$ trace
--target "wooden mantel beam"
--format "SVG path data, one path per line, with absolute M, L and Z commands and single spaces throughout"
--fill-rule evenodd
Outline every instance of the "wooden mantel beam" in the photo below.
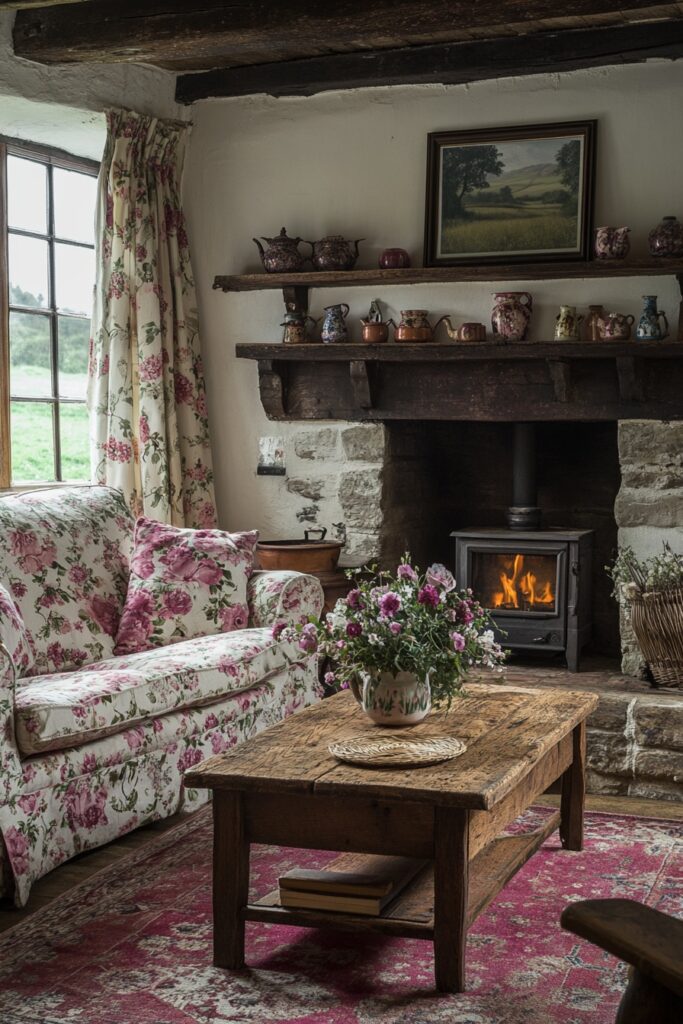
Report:
M 602 66 L 641 62 L 653 57 L 675 59 L 683 57 L 683 20 L 635 25 L 535 34 L 490 40 L 449 43 L 372 52 L 341 54 L 295 61 L 180 75 L 177 81 L 176 98 L 180 103 L 191 103 L 207 97 L 230 97 L 261 93 L 277 96 L 295 95 L 306 96 L 330 90 L 405 84 L 457 84 L 513 76 L 565 71 Z
M 291 0 L 275 3 L 264 0 L 167 0 L 98 0 L 72 3 L 63 11 L 59 5 L 38 6 L 41 0 L 9 0 L 13 6 L 26 5 L 17 15 L 14 31 L 15 54 L 41 63 L 102 61 L 107 62 L 144 62 L 172 68 L 206 68 L 261 64 L 349 52 L 369 52 L 480 38 L 511 36 L 548 30 L 611 25 L 683 15 L 683 3 L 653 0 L 564 0 L 559 18 L 556 0 L 399 0 L 338 0 L 335 4 L 309 0 Z

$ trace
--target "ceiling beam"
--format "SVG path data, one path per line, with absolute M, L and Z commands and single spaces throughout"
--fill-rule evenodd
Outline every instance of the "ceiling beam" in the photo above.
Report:
M 212 68 L 265 63 L 354 51 L 369 51 L 555 29 L 610 24 L 619 25 L 631 20 L 673 17 L 683 13 L 683 2 L 653 0 L 564 0 L 560 8 L 556 0 L 341 0 L 334 3 L 317 0 L 231 0 L 203 0 L 200 4 L 183 0 L 94 0 L 71 4 L 67 13 L 54 6 L 19 10 L 14 27 L 14 45 L 17 56 L 44 63 L 97 61 L 150 63 L 170 68 Z
M 261 93 L 277 96 L 298 95 L 306 96 L 330 90 L 408 84 L 457 84 L 483 80 L 637 62 L 655 57 L 673 59 L 683 57 L 683 19 L 670 22 L 536 34 L 517 37 L 413 47 L 396 50 L 356 53 L 181 75 L 176 82 L 176 100 L 188 104 L 207 97 L 230 97 Z

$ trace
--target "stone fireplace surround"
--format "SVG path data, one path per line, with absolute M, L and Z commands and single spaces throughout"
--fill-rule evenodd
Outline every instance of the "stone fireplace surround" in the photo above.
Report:
M 534 670 L 510 668 L 510 682 L 596 687 L 601 693 L 600 705 L 589 722 L 589 781 L 591 791 L 680 801 L 683 793 L 683 692 L 652 690 L 643 679 L 646 670 L 623 611 L 610 596 L 611 586 L 603 568 L 618 544 L 631 544 L 640 555 L 656 550 L 664 539 L 683 550 L 683 423 L 625 419 L 617 423 L 538 423 L 539 497 L 548 524 L 595 529 L 594 590 L 595 625 L 593 650 L 601 654 L 621 654 L 623 674 L 587 674 L 548 673 L 540 661 Z M 292 423 L 287 446 L 287 476 L 282 480 L 283 519 L 297 535 L 307 525 L 322 524 L 346 541 L 341 564 L 351 566 L 374 560 L 389 566 L 407 549 L 420 565 L 437 560 L 453 565 L 448 533 L 459 526 L 502 525 L 509 500 L 511 431 L 502 423 L 430 422 L 325 422 Z

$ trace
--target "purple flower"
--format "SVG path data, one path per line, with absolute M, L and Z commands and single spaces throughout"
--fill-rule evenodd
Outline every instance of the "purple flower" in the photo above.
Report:
M 400 623 L 395 621 L 390 623 L 389 628 L 392 634 L 398 635 L 402 632 L 402 627 Z
M 361 591 L 357 588 L 353 588 L 348 594 L 346 599 L 348 607 L 353 608 L 362 608 L 363 606 L 360 599 L 361 597 Z
M 417 599 L 419 603 L 428 606 L 437 607 L 440 602 L 440 597 L 439 592 L 435 586 L 431 584 L 426 584 L 418 593 Z
M 417 579 L 417 575 L 411 564 L 403 563 L 397 567 L 397 577 L 400 579 L 404 579 L 414 581 Z
M 316 651 L 318 644 L 316 628 L 314 624 L 309 623 L 303 627 L 299 640 L 298 645 L 300 649 L 306 652 Z
M 451 640 L 452 640 L 454 649 L 458 652 L 464 651 L 465 645 L 465 639 L 463 635 L 456 631 L 451 634 Z
M 324 674 L 324 680 L 325 684 L 329 686 L 334 684 L 336 678 L 334 672 L 329 671 Z
M 438 563 L 430 566 L 426 573 L 426 578 L 427 582 L 440 588 L 444 591 L 448 592 L 454 589 L 456 584 L 453 576 L 447 568 L 442 564 Z
M 392 590 L 383 595 L 379 602 L 380 608 L 380 613 L 383 618 L 391 618 L 401 609 L 402 603 L 400 596 Z
M 360 623 L 352 621 L 346 624 L 346 633 L 348 637 L 356 637 L 362 635 L 362 627 Z

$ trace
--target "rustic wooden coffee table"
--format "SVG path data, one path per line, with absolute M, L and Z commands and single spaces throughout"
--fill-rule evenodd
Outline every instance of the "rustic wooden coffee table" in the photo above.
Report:
M 426 768 L 371 770 L 339 763 L 327 752 L 330 741 L 365 733 L 378 735 L 349 693 L 341 693 L 274 726 L 236 750 L 208 759 L 185 775 L 186 786 L 212 788 L 214 815 L 214 964 L 233 969 L 243 967 L 245 921 L 369 931 L 430 940 L 434 945 L 436 985 L 440 991 L 460 992 L 465 986 L 465 945 L 468 926 L 558 826 L 564 849 L 581 850 L 583 830 L 585 719 L 598 702 L 593 693 L 471 685 L 447 715 L 433 712 L 425 722 L 410 729 L 411 735 L 454 735 L 467 742 L 467 752 L 454 760 Z M 252 905 L 248 901 L 250 843 L 373 854 L 397 854 L 432 861 L 377 919 L 329 912 L 281 908 L 276 890 Z M 530 833 L 501 836 L 501 831 L 561 776 L 561 811 L 553 813 L 542 828 Z

